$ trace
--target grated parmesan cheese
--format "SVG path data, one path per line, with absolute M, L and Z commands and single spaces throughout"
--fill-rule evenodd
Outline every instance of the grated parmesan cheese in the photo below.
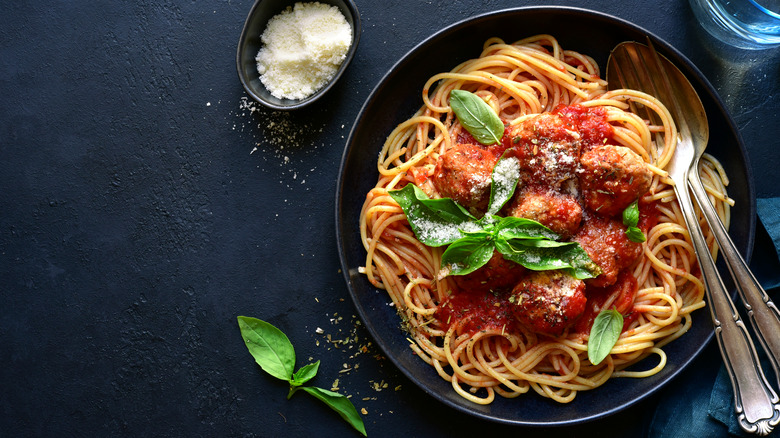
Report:
M 317 2 L 299 2 L 271 18 L 261 37 L 264 45 L 256 55 L 257 68 L 261 81 L 274 97 L 298 100 L 308 97 L 327 84 L 335 75 L 344 60 L 352 42 L 352 29 L 344 16 L 337 7 Z

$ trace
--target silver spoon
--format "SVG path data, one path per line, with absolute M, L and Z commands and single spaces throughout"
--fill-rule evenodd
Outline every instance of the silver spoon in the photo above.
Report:
M 610 89 L 627 88 L 640 90 L 656 97 L 668 107 L 678 127 L 679 136 L 674 155 L 667 169 L 669 176 L 675 184 L 674 188 L 703 274 L 706 293 L 715 327 L 715 335 L 734 390 L 736 411 L 740 426 L 748 432 L 767 436 L 780 421 L 780 399 L 766 379 L 751 338 L 719 274 L 698 223 L 687 187 L 689 182 L 700 206 L 721 247 L 732 272 L 739 272 L 735 279 L 743 299 L 750 312 L 753 323 L 762 334 L 759 338 L 771 357 L 776 373 L 780 348 L 780 321 L 777 310 L 752 276 L 733 245 L 707 197 L 698 175 L 698 163 L 707 143 L 709 132 L 705 111 L 692 85 L 673 64 L 650 47 L 634 42 L 624 42 L 613 48 L 608 64 L 607 75 Z M 760 318 L 752 315 L 762 313 Z

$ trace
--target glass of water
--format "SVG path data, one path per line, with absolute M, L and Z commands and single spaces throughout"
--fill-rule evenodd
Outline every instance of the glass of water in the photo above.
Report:
M 780 46 L 780 0 L 689 0 L 693 11 L 697 19 L 706 31 L 720 40 L 737 47 L 749 49 L 762 49 Z

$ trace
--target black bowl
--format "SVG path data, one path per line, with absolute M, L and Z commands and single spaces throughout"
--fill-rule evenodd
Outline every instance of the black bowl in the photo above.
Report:
M 297 109 L 308 105 L 314 102 L 324 95 L 336 82 L 341 76 L 353 58 L 357 48 L 361 33 L 361 23 L 359 14 L 356 6 L 352 0 L 316 0 L 321 3 L 337 6 L 352 29 L 353 34 L 352 43 L 342 64 L 332 79 L 324 86 L 308 97 L 298 100 L 277 98 L 270 93 L 260 80 L 260 76 L 257 70 L 256 55 L 262 46 L 261 35 L 265 29 L 270 19 L 301 0 L 257 0 L 250 11 L 243 27 L 237 49 L 237 65 L 238 75 L 242 84 L 249 95 L 258 102 L 272 109 L 285 110 Z
M 528 7 L 493 12 L 468 19 L 441 30 L 414 48 L 389 71 L 369 96 L 352 128 L 342 160 L 336 196 L 336 229 L 342 268 L 350 293 L 360 317 L 382 351 L 410 380 L 431 396 L 458 411 L 501 423 L 528 426 L 560 426 L 577 424 L 615 414 L 649 396 L 674 379 L 705 347 L 713 337 L 712 323 L 707 308 L 693 312 L 693 325 L 688 333 L 664 347 L 668 359 L 666 367 L 656 375 L 641 379 L 612 379 L 596 390 L 580 392 L 572 402 L 562 405 L 531 392 L 513 400 L 498 398 L 489 406 L 476 405 L 457 395 L 450 384 L 439 377 L 433 368 L 414 355 L 400 326 L 400 321 L 385 292 L 374 288 L 357 269 L 365 263 L 366 255 L 360 239 L 358 221 L 365 195 L 376 183 L 378 177 L 376 159 L 386 137 L 396 125 L 409 117 L 422 105 L 420 94 L 425 81 L 434 74 L 449 71 L 461 62 L 479 55 L 485 40 L 496 35 L 509 43 L 541 32 L 553 35 L 565 48 L 593 56 L 604 72 L 610 51 L 618 43 L 629 40 L 645 42 L 648 35 L 658 51 L 677 65 L 695 86 L 707 111 L 711 133 L 708 151 L 722 162 L 730 179 L 729 193 L 738 203 L 732 211 L 731 236 L 740 252 L 749 260 L 755 231 L 755 197 L 746 152 L 736 127 L 713 88 L 699 70 L 679 52 L 657 37 L 629 22 L 597 12 L 567 7 Z M 648 369 L 654 363 L 639 363 L 635 369 Z

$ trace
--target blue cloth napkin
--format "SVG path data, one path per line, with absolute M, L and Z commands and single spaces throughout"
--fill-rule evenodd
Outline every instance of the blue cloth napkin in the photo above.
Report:
M 761 223 L 772 241 L 776 254 L 780 254 L 780 198 L 759 198 L 757 201 L 757 212 Z M 762 277 L 757 277 L 761 282 L 762 286 L 767 290 L 780 287 L 780 270 L 776 269 L 772 269 L 768 272 L 763 273 Z
M 668 388 L 664 391 L 654 412 L 647 437 L 674 438 L 712 438 L 733 436 L 738 437 L 752 437 L 757 436 L 743 432 L 739 425 L 735 414 L 733 390 L 714 341 L 695 362 Z M 758 226 L 751 268 L 759 281 L 775 303 L 780 299 L 780 198 L 757 199 L 757 211 L 762 226 Z M 768 363 L 763 361 L 764 369 L 767 379 L 775 391 L 780 391 L 777 387 L 777 379 Z M 780 437 L 780 431 L 776 430 L 769 437 Z

